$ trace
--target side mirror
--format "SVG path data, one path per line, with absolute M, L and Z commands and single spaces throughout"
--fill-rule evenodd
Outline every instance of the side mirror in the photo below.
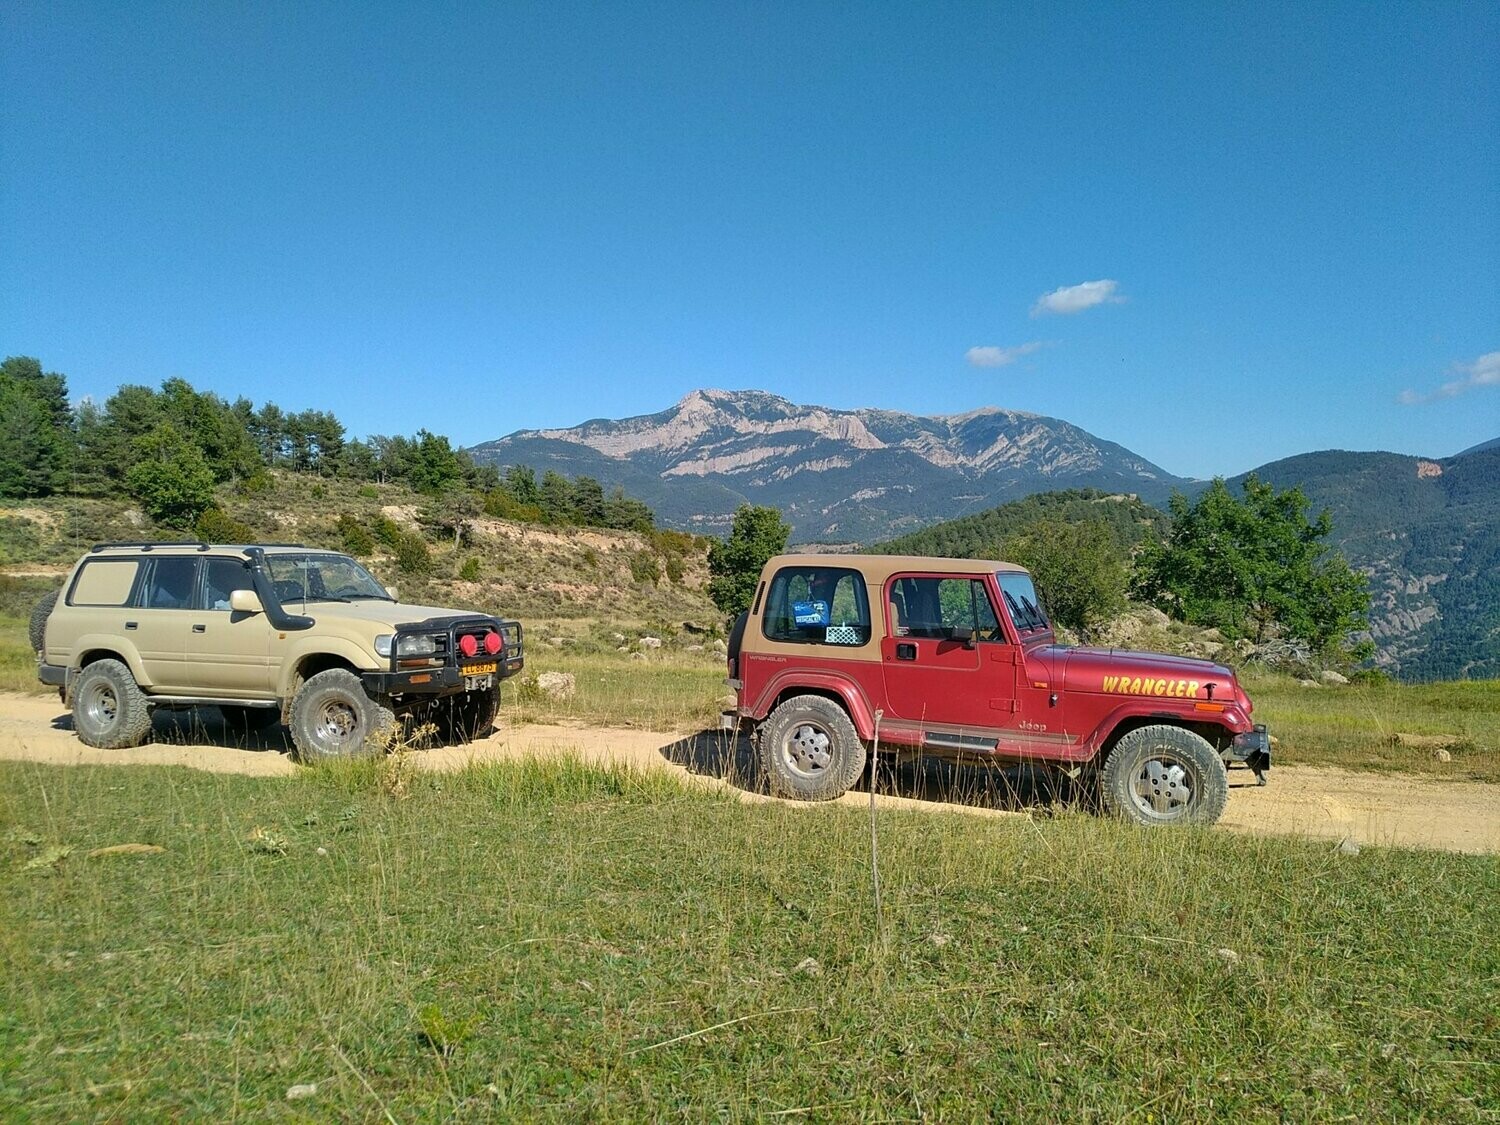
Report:
M 963 626 L 955 626 L 950 631 L 950 639 L 963 644 L 967 648 L 975 648 L 974 631 L 971 627 Z
M 245 589 L 231 591 L 229 602 L 231 611 L 239 613 L 264 613 L 264 608 L 258 596 L 253 590 Z

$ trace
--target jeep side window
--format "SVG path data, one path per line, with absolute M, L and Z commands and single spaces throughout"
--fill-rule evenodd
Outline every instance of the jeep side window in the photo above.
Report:
M 946 640 L 951 638 L 956 630 L 968 629 L 978 641 L 1001 641 L 1005 639 L 983 580 L 964 576 L 946 578 L 928 577 L 901 577 L 892 582 L 890 597 L 894 635 Z
M 240 560 L 225 558 L 209 558 L 204 563 L 202 594 L 199 609 L 228 611 L 230 594 L 235 591 L 254 589 L 249 572 Z
M 130 597 L 140 566 L 140 559 L 127 558 L 123 559 L 96 559 L 88 561 L 80 568 L 68 599 L 68 604 L 73 606 L 122 607 L 130 603 Z
M 868 596 L 863 577 L 852 569 L 829 567 L 782 568 L 773 578 L 766 598 L 762 627 L 767 640 L 795 643 L 847 645 L 863 645 L 871 638 Z
M 143 607 L 157 609 L 187 609 L 192 605 L 197 559 L 190 557 L 162 557 L 151 560 L 148 564 L 150 571 L 145 585 Z

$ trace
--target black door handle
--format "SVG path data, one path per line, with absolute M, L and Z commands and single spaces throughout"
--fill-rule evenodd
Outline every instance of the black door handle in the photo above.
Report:
M 138 622 L 134 621 L 127 621 L 124 627 L 128 630 L 136 630 L 138 627 Z
M 917 654 L 917 646 L 913 643 L 897 643 L 895 651 L 897 660 L 910 661 L 915 661 Z
M 207 627 L 203 624 L 194 624 L 191 630 L 195 633 L 205 633 Z

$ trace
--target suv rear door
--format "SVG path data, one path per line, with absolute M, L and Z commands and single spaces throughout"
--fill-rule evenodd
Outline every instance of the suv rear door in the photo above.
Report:
M 188 639 L 193 617 L 192 605 L 197 581 L 198 558 L 193 556 L 153 554 L 144 561 L 136 591 L 133 611 L 125 615 L 124 630 L 138 651 L 149 689 L 157 694 L 193 694 L 196 690 L 196 678 L 188 658 Z

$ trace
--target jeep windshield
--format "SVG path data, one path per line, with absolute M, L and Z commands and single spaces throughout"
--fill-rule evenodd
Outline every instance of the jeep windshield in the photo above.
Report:
M 370 599 L 390 601 L 395 600 L 373 576 L 351 557 L 337 554 L 268 554 L 265 562 L 280 601 L 338 601 L 347 602 Z
M 996 577 L 1013 622 L 1020 633 L 1050 629 L 1050 623 L 1030 575 L 1023 572 L 999 572 Z

